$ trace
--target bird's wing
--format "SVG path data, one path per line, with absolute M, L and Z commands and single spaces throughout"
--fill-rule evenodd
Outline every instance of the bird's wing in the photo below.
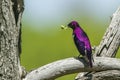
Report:
M 73 36 L 74 42 L 78 50 L 82 55 L 83 57 L 85 54 L 85 42 L 79 39 L 76 34 L 73 34 Z
M 86 41 L 82 41 L 84 40 L 78 38 L 75 34 L 73 34 L 74 36 L 74 41 L 77 48 L 80 54 L 82 54 L 82 55 L 87 62 L 88 62 L 90 66 L 92 66 L 91 55 L 91 50 L 86 47 L 85 42 Z

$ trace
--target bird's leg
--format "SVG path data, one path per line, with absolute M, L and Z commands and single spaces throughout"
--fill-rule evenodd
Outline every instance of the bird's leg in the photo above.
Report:
M 80 54 L 76 57 L 79 59 L 80 58 Z

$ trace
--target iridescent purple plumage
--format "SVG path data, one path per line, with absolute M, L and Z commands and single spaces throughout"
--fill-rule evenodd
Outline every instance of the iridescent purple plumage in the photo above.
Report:
M 76 21 L 73 21 L 69 23 L 68 26 L 69 27 L 73 29 L 73 38 L 76 46 L 81 55 L 84 56 L 85 60 L 88 62 L 90 67 L 92 67 L 92 52 L 91 45 L 89 39 L 87 35 L 84 31 L 79 25 Z

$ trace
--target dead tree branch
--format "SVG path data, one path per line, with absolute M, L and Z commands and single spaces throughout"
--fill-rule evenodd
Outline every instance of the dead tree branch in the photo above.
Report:
M 100 57 L 95 57 L 95 59 L 94 57 L 95 61 L 93 65 L 93 68 L 88 67 L 87 64 L 84 63 L 86 63 L 83 58 L 69 58 L 57 61 L 46 65 L 30 72 L 31 73 L 28 73 L 24 80 L 54 80 L 54 79 L 64 75 L 73 73 L 82 72 L 97 71 L 113 70 L 120 70 L 120 59 Z
M 104 35 L 102 40 L 96 51 L 96 56 L 109 57 L 115 57 L 117 53 L 120 43 L 120 6 L 115 13 L 114 12 L 112 20 L 107 30 Z

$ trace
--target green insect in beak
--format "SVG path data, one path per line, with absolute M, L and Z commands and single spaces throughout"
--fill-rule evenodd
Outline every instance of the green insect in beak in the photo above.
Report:
M 69 27 L 62 25 L 61 25 L 61 29 L 65 29 L 65 30 Z

